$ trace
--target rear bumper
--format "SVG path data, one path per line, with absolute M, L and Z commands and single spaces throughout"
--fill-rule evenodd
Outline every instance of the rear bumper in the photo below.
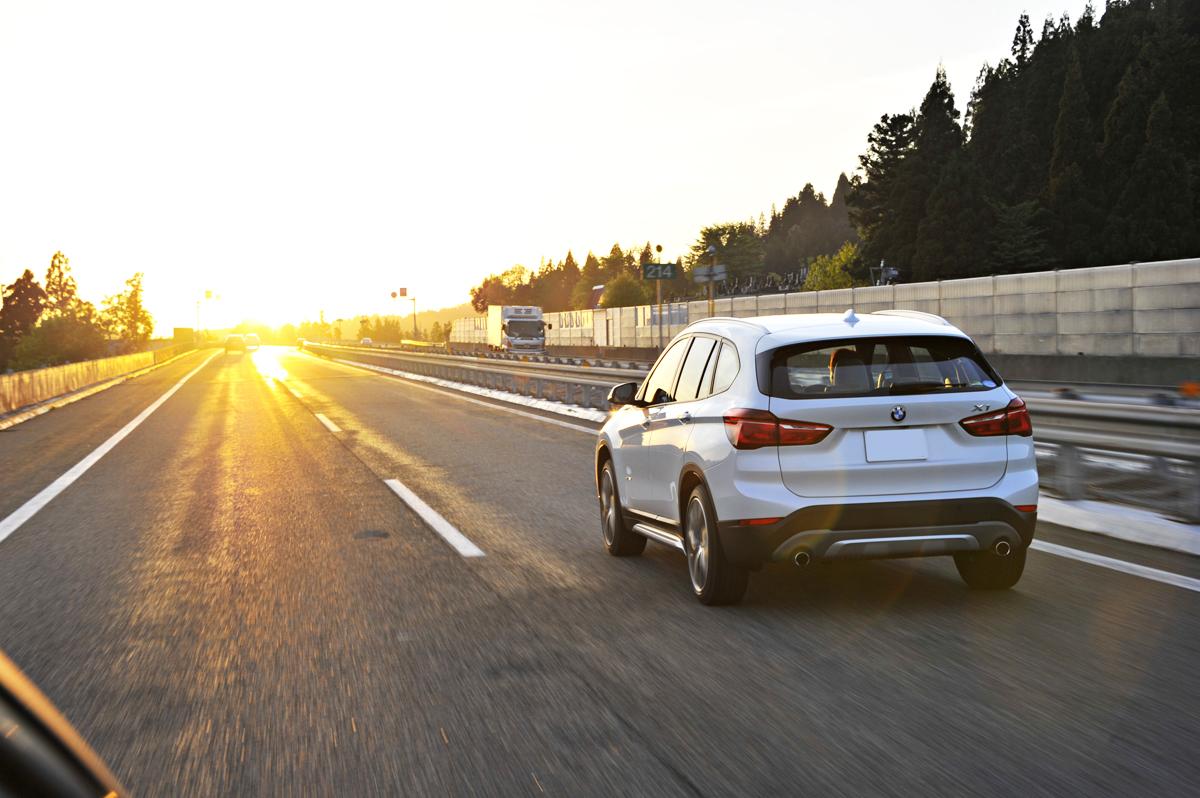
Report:
M 887 558 L 936 555 L 988 549 L 1001 539 L 1015 547 L 1026 548 L 1033 538 L 1037 512 L 1021 512 L 1004 500 L 995 498 L 970 498 L 956 500 L 893 502 L 811 506 L 794 512 L 778 523 L 767 526 L 746 526 L 730 523 L 720 524 L 722 546 L 726 555 L 735 563 L 744 567 L 756 568 L 769 561 L 790 561 L 803 550 L 813 559 Z

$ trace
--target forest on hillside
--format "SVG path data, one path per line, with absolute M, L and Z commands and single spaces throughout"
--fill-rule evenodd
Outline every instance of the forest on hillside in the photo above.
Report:
M 668 298 L 695 296 L 703 291 L 687 277 L 695 265 L 708 263 L 707 249 L 713 245 L 731 277 L 719 289 L 726 294 L 826 288 L 869 283 L 881 262 L 897 270 L 901 283 L 1196 256 L 1200 248 L 1200 0 L 1109 0 L 1100 15 L 1090 2 L 1074 22 L 1068 15 L 1044 20 L 1039 33 L 1026 14 L 1018 19 L 1009 57 L 982 68 L 961 115 L 944 71 L 939 68 L 925 97 L 915 109 L 883 114 L 868 135 L 854 175 L 842 175 L 829 201 L 809 184 L 766 217 L 704 226 L 683 263 L 683 274 L 664 288 Z M 651 301 L 655 286 L 640 280 L 640 264 L 657 259 L 648 244 L 624 250 L 616 243 L 604 257 L 589 252 L 581 266 L 572 253 L 531 270 L 518 266 L 488 277 L 472 290 L 472 305 L 481 312 L 490 304 L 537 304 L 548 310 L 591 307 L 594 286 L 605 285 L 601 303 L 607 307 Z

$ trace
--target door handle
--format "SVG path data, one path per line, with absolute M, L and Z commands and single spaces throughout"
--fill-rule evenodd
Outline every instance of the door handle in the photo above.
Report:
M 679 417 L 681 422 L 685 424 L 692 422 L 693 418 L 691 413 L 685 410 Z
M 649 417 L 646 417 L 640 424 L 641 427 L 645 429 L 649 428 L 653 420 Z

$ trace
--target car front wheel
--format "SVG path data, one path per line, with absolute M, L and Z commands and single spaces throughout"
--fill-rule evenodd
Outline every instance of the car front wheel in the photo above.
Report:
M 702 603 L 710 606 L 736 604 L 742 599 L 748 584 L 748 573 L 746 569 L 735 566 L 727 559 L 720 544 L 716 512 L 705 487 L 701 484 L 694 487 L 685 506 L 684 519 L 684 546 L 687 557 L 689 574 L 694 593 Z

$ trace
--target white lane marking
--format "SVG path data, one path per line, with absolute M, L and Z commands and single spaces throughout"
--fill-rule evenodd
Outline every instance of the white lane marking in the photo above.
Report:
M 397 479 L 384 479 L 385 484 L 394 492 L 440 536 L 463 557 L 483 557 L 485 553 L 435 510 Z
M 284 387 L 288 390 L 291 395 L 298 400 L 303 399 L 303 394 L 297 389 L 292 386 L 288 383 L 284 383 Z
M 122 440 L 140 425 L 190 379 L 221 352 L 214 352 L 199 365 L 182 378 L 172 387 L 129 422 L 70 469 L 0 522 L 0 541 L 3 541 L 81 476 Z
M 1029 548 L 1057 556 L 1076 560 L 1101 567 L 1196 592 L 1200 592 L 1200 579 L 1193 578 L 1097 554 L 1039 540 L 1034 540 Z
M 319 413 L 314 414 L 318 421 L 323 425 L 332 433 L 338 433 L 342 430 L 333 422 L 323 414 Z
M 402 378 L 410 386 L 455 398 L 462 401 L 490 408 L 495 410 L 533 419 L 538 421 L 584 433 L 593 436 L 598 434 L 599 428 L 589 427 L 560 420 L 468 397 L 459 392 L 433 387 L 411 378 L 403 372 L 350 361 L 337 359 L 324 361 L 338 363 L 343 365 L 372 371 Z

